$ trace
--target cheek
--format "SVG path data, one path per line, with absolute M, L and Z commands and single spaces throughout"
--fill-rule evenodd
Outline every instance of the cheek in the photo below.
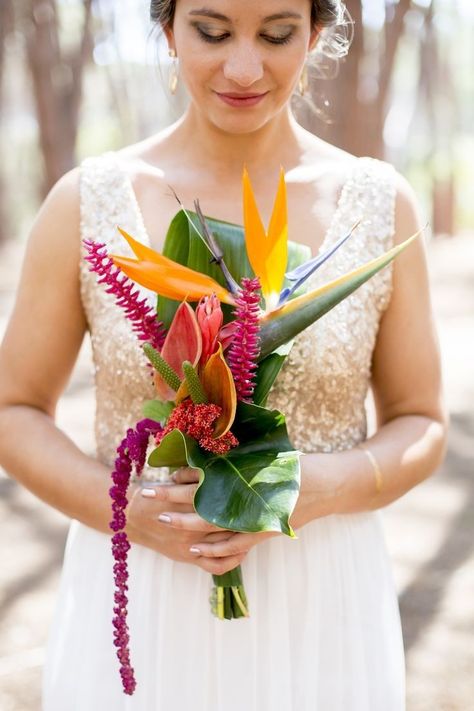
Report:
M 202 47 L 189 47 L 181 61 L 180 66 L 180 72 L 183 79 L 190 89 L 193 88 L 197 90 L 207 84 L 213 85 L 212 79 L 222 73 L 222 62 L 215 56 L 211 54 L 203 55 Z
M 303 67 L 305 59 L 305 55 L 298 50 L 291 52 L 282 53 L 281 57 L 274 59 L 268 66 L 268 70 L 271 74 L 278 88 L 282 90 L 286 90 L 294 84 L 299 77 Z

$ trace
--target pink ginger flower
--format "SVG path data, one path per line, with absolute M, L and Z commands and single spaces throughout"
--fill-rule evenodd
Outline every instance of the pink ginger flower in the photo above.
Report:
M 236 300 L 234 333 L 232 342 L 226 357 L 234 379 L 238 400 L 251 403 L 255 385 L 255 372 L 257 368 L 257 360 L 259 353 L 259 319 L 260 283 L 258 278 L 250 279 L 245 277 L 242 281 L 242 290 Z

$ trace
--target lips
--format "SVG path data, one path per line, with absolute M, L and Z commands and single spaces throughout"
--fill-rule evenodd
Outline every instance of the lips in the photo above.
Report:
M 259 94 L 241 93 L 222 93 L 216 92 L 217 97 L 226 104 L 231 106 L 241 108 L 254 106 L 260 102 L 265 97 L 268 92 Z
M 218 92 L 220 96 L 223 96 L 234 99 L 246 99 L 260 97 L 264 95 L 264 93 L 258 93 L 260 94 L 254 93 L 255 94 L 233 93 L 224 92 L 220 93 Z

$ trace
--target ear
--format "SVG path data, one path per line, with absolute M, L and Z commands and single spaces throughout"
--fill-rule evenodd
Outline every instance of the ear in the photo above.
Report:
M 314 49 L 316 45 L 321 31 L 321 27 L 317 26 L 315 26 L 310 35 L 310 39 L 308 45 L 308 51 L 310 51 Z
M 175 46 L 173 29 L 171 25 L 167 24 L 166 26 L 163 26 L 163 32 L 165 36 L 167 41 L 168 47 L 173 47 Z

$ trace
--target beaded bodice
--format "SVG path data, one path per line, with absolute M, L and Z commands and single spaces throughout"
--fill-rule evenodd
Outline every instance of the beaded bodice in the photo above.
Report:
M 392 262 L 298 337 L 270 395 L 268 405 L 282 410 L 286 415 L 289 434 L 294 446 L 304 452 L 348 449 L 365 438 L 367 425 L 364 401 L 368 391 L 372 356 L 381 315 L 389 303 L 392 286 Z M 95 432 L 98 459 L 109 466 L 113 464 L 116 448 L 128 428 L 140 419 L 142 402 L 155 396 L 146 359 L 129 322 L 111 294 L 107 294 L 83 258 L 80 267 L 81 296 L 90 332 L 95 373 L 96 401 Z M 393 166 L 383 161 L 365 157 L 357 159 L 343 188 L 331 223 L 320 249 L 320 253 L 350 229 L 356 220 L 363 219 L 348 241 L 310 278 L 309 287 L 322 284 L 379 255 L 392 246 L 394 229 L 395 187 Z M 131 249 L 115 227 L 120 226 L 147 245 L 149 240 L 130 180 L 117 154 L 110 151 L 99 156 L 86 158 L 80 165 L 81 237 L 105 243 L 110 252 L 132 256 Z M 142 287 L 136 287 L 155 305 L 156 295 Z M 146 468 L 145 477 L 154 479 L 154 469 Z

